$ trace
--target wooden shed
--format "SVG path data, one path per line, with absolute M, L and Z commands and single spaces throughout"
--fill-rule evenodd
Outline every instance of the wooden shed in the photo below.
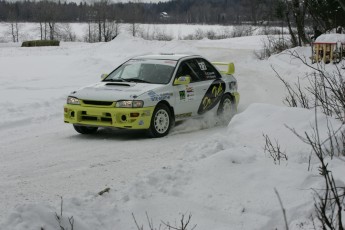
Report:
M 345 59 L 345 34 L 321 34 L 312 44 L 312 61 L 313 63 L 322 61 L 325 63 L 329 63 L 331 62 L 336 63 L 340 62 L 344 57 Z

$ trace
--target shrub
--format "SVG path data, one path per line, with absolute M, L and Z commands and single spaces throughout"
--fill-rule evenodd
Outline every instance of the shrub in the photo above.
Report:
M 256 35 L 279 35 L 288 34 L 288 33 L 285 28 L 274 27 L 270 26 L 265 26 L 261 27 L 257 30 Z
M 281 148 L 277 140 L 275 140 L 275 144 L 273 144 L 270 138 L 267 134 L 263 134 L 263 136 L 265 139 L 265 144 L 264 151 L 265 153 L 268 152 L 273 160 L 274 160 L 274 164 L 278 164 L 280 165 L 281 160 L 288 160 L 287 154 L 281 150 Z
M 336 65 L 333 71 L 328 71 L 323 65 L 310 65 L 305 57 L 301 57 L 296 51 L 287 51 L 290 56 L 299 60 L 307 67 L 313 70 L 311 74 L 306 76 L 309 82 L 308 86 L 302 86 L 299 81 L 292 86 L 275 71 L 277 76 L 283 83 L 288 92 L 288 96 L 285 98 L 285 102 L 291 107 L 302 107 L 308 109 L 315 109 L 315 118 L 319 109 L 325 114 L 341 121 L 342 125 L 338 129 L 334 130 L 327 117 L 327 126 L 328 130 L 326 139 L 321 139 L 321 132 L 318 127 L 317 119 L 315 119 L 315 125 L 311 133 L 304 132 L 304 134 L 299 134 L 295 129 L 288 127 L 300 140 L 310 146 L 312 150 L 312 154 L 317 157 L 319 164 L 319 174 L 324 180 L 324 187 L 320 189 L 313 189 L 315 193 L 314 200 L 315 216 L 311 217 L 314 225 L 314 229 L 333 230 L 344 230 L 343 219 L 345 215 L 345 187 L 343 183 L 335 179 L 331 170 L 332 164 L 329 164 L 334 157 L 340 157 L 345 156 L 345 115 L 345 110 L 344 71 L 345 67 Z M 315 225 L 314 217 L 317 221 Z
M 22 47 L 28 47 L 45 46 L 58 46 L 60 45 L 60 41 L 54 40 L 34 40 L 30 41 L 25 41 L 22 43 Z
M 55 30 L 55 37 L 60 40 L 62 41 L 75 42 L 77 37 L 75 33 L 76 32 L 73 32 L 71 25 L 68 23 L 60 23 L 62 24 L 57 24 Z
M 250 26 L 246 26 L 240 25 L 242 26 L 234 26 L 232 33 L 232 36 L 230 37 L 237 37 L 252 36 L 253 34 L 254 29 Z
M 258 50 L 254 51 L 254 53 L 258 59 L 262 60 L 267 59 L 272 55 L 275 54 L 277 54 L 291 47 L 291 44 L 285 37 L 281 36 L 269 36 L 268 34 L 267 38 L 262 40 L 263 46 L 264 47 L 260 50 Z
M 310 64 L 305 57 L 301 57 L 296 51 L 286 51 L 291 57 L 301 61 L 302 64 L 313 70 L 311 73 L 306 74 L 303 78 L 310 82 L 305 86 L 301 86 L 299 81 L 293 85 L 291 85 L 285 80 L 274 70 L 276 72 L 276 76 L 283 82 L 289 94 L 284 101 L 288 106 L 295 107 L 300 107 L 310 109 L 318 108 L 325 114 L 339 120 L 345 124 L 345 83 L 344 78 L 345 62 L 334 66 L 332 71 L 326 69 L 326 66 L 321 64 L 313 65 Z
M 152 32 L 149 27 L 148 29 L 147 27 L 146 31 L 143 31 L 143 30 L 138 33 L 140 37 L 146 40 L 152 40 L 165 41 L 169 41 L 173 40 L 173 36 L 166 31 L 166 27 L 162 28 L 154 26 L 153 25 Z
M 206 37 L 207 35 L 201 28 L 197 28 L 194 32 L 193 34 L 189 34 L 189 35 L 183 37 L 183 40 L 200 40 Z

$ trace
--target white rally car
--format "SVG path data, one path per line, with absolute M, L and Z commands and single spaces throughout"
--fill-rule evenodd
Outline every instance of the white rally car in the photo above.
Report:
M 171 54 L 162 54 L 158 55 L 146 55 L 133 58 L 124 63 L 109 74 L 102 75 L 102 81 L 96 84 L 88 86 L 73 92 L 67 97 L 67 103 L 64 107 L 64 122 L 72 124 L 77 132 L 84 134 L 95 133 L 99 127 L 108 127 L 128 129 L 146 129 L 152 137 L 161 137 L 167 135 L 175 121 L 200 116 L 211 110 L 223 117 L 228 119 L 236 111 L 239 100 L 239 94 L 237 90 L 237 82 L 233 75 L 234 71 L 233 63 L 211 63 L 202 57 L 195 55 Z M 225 71 L 218 70 L 214 65 L 224 65 Z

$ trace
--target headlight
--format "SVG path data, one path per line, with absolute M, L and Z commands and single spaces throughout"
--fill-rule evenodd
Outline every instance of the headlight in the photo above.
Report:
M 78 99 L 74 97 L 70 97 L 70 95 L 67 99 L 67 104 L 81 105 L 80 104 L 80 103 L 79 99 Z
M 121 108 L 142 108 L 144 104 L 144 102 L 142 101 L 137 100 L 129 101 L 125 100 L 123 101 L 119 101 L 116 103 L 116 107 Z

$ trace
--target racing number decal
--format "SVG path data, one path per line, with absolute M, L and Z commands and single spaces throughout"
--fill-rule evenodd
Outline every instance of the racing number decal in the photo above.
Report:
M 224 93 L 225 89 L 225 82 L 219 79 L 214 81 L 213 81 L 210 87 L 209 87 L 202 100 L 198 110 L 198 114 L 202 114 L 212 109 L 218 104 L 222 97 Z
M 202 71 L 206 71 L 207 69 L 207 68 L 204 62 L 198 62 L 199 67 Z

